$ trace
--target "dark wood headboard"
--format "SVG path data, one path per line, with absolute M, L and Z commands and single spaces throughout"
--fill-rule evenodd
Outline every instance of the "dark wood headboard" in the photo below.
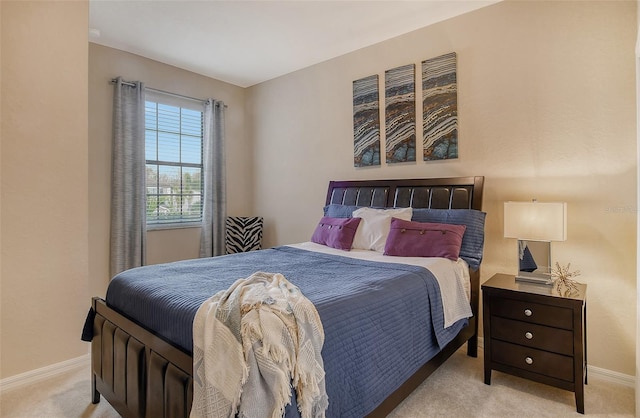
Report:
M 435 209 L 471 209 L 482 210 L 483 176 L 469 177 L 414 179 L 374 180 L 330 181 L 326 200 L 326 204 L 350 205 L 387 208 L 398 207 L 430 208 Z

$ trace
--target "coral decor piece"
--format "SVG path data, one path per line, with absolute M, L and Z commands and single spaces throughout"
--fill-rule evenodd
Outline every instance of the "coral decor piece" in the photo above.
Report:
M 570 263 L 565 267 L 561 267 L 557 261 L 555 264 L 556 268 L 551 270 L 551 276 L 555 278 L 554 285 L 555 288 L 560 295 L 568 296 L 580 292 L 576 285 L 580 284 L 580 283 L 572 279 L 580 275 L 580 271 L 578 270 L 571 272 L 570 269 Z

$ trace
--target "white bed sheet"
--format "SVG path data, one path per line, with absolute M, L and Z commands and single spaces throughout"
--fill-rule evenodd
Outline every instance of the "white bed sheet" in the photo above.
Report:
M 406 264 L 424 267 L 431 271 L 437 280 L 441 291 L 444 315 L 444 327 L 447 328 L 460 319 L 472 317 L 472 312 L 470 305 L 470 285 L 469 266 L 462 258 L 455 261 L 438 257 L 408 257 L 386 256 L 377 251 L 353 249 L 349 251 L 336 249 L 312 242 L 304 242 L 288 246 L 300 249 L 370 261 Z

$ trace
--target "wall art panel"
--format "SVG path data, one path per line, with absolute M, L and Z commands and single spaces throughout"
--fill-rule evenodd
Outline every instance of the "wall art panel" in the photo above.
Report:
M 456 53 L 454 52 L 431 59 L 422 62 L 423 122 L 423 157 L 424 161 L 458 158 L 458 129 L 457 106 L 457 83 L 456 64 L 457 60 Z
M 415 65 L 412 64 L 385 71 L 385 109 L 386 157 L 386 163 L 394 163 L 416 161 L 415 94 Z
M 380 125 L 378 75 L 373 75 L 353 82 L 353 107 L 354 129 L 354 167 L 376 166 L 380 164 Z

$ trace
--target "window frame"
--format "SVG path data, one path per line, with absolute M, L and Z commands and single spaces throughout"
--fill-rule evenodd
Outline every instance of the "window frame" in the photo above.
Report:
M 180 229 L 201 227 L 203 222 L 204 186 L 204 131 L 204 106 L 202 102 L 188 101 L 166 94 L 146 91 L 145 97 L 145 208 L 147 215 L 146 223 L 146 230 Z M 178 108 L 179 122 L 178 132 L 172 131 L 170 135 L 178 135 L 178 161 L 171 161 L 160 159 L 159 146 L 159 138 L 161 133 L 169 134 L 169 133 L 158 128 L 161 123 L 159 110 L 160 106 L 169 106 Z M 200 144 L 199 163 L 182 161 L 183 137 L 197 138 L 196 135 L 186 133 L 182 123 L 183 109 L 200 113 L 200 127 L 199 134 Z M 184 168 L 191 169 L 199 169 L 200 173 L 200 213 L 197 219 L 183 218 L 183 199 L 186 195 L 183 188 L 184 182 Z M 159 199 L 163 196 L 169 196 L 179 198 L 180 218 L 162 220 L 156 215 L 150 222 L 149 209 L 149 198 L 155 198 Z M 178 167 L 180 171 L 179 177 L 180 185 L 180 193 L 174 193 L 166 194 L 160 193 L 160 175 L 162 167 Z M 147 150 L 147 134 L 150 130 L 155 136 L 155 159 L 148 159 Z M 152 103 L 155 108 L 156 121 L 154 129 L 148 129 L 147 120 L 147 109 L 148 103 Z M 148 181 L 147 169 L 150 165 L 155 167 L 156 181 L 155 186 L 149 186 Z M 156 193 L 149 194 L 149 187 L 156 187 Z

